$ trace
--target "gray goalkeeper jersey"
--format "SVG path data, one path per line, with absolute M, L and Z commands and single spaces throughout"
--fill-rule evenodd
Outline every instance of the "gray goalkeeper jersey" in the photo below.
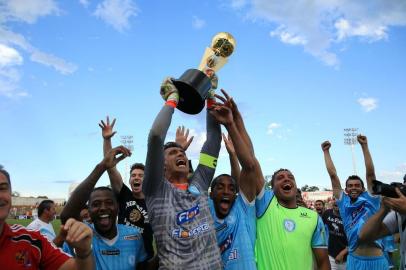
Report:
M 215 231 L 208 204 L 208 188 L 214 174 L 221 141 L 221 131 L 219 125 L 209 113 L 207 119 L 207 140 L 202 148 L 199 165 L 190 180 L 188 190 L 181 190 L 175 187 L 164 178 L 163 173 L 164 158 L 163 153 L 163 145 L 167 131 L 169 127 L 174 109 L 169 106 L 164 106 L 156 118 L 153 125 L 148 138 L 148 149 L 143 187 L 150 220 L 156 241 L 158 252 L 160 269 L 222 269 L 222 264 L 220 254 L 217 244 Z

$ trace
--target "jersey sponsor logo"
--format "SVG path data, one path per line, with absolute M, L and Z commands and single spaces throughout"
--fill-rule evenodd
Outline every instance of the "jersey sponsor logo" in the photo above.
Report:
M 295 229 L 296 225 L 294 221 L 290 219 L 285 219 L 284 222 L 284 226 L 285 230 L 289 232 L 293 232 Z
M 360 219 L 367 214 L 365 210 L 365 206 L 363 203 L 360 207 L 351 213 L 351 218 L 353 219 L 351 223 L 350 222 L 350 227 L 352 227 L 356 224 L 357 224 Z
M 228 249 L 229 248 L 230 248 L 233 241 L 233 234 L 230 234 L 219 246 L 220 252 L 222 253 Z
M 126 235 L 125 237 L 124 235 L 124 240 L 137 240 L 141 239 L 141 236 L 139 235 Z
M 234 260 L 238 259 L 238 251 L 237 249 L 233 249 L 230 253 L 228 259 L 229 260 Z
M 194 228 L 190 230 L 185 230 L 181 228 L 175 229 L 172 231 L 172 235 L 173 237 L 182 238 L 191 238 L 199 235 L 204 233 L 204 232 L 208 231 L 210 227 L 209 227 L 208 223 L 203 223 Z
M 101 254 L 103 255 L 110 256 L 115 256 L 120 255 L 120 250 L 116 250 L 118 249 L 114 250 L 101 250 Z
M 307 212 L 301 212 L 300 215 L 301 218 L 311 218 L 309 217 Z
M 186 222 L 188 222 L 192 220 L 198 215 L 200 211 L 199 208 L 199 204 L 197 204 L 197 205 L 185 211 L 178 213 L 176 218 L 178 226 Z

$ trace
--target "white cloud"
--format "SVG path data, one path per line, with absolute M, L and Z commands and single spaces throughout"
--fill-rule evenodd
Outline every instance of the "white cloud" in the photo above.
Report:
M 194 138 L 192 142 L 187 150 L 187 154 L 189 159 L 198 159 L 200 155 L 200 152 L 204 143 L 206 140 L 206 132 L 198 132 L 194 129 L 190 129 L 189 132 L 189 137 L 194 136 Z
M 133 1 L 129 0 L 104 0 L 102 3 L 98 4 L 94 15 L 100 18 L 112 26 L 117 30 L 121 32 L 131 27 L 129 21 L 132 16 L 137 16 L 139 11 L 139 10 Z
M 378 100 L 374 98 L 359 98 L 357 101 L 361 106 L 365 112 L 369 112 L 376 109 L 378 106 Z
M 89 0 L 79 0 L 80 4 L 87 8 L 90 2 Z
M 36 22 L 39 17 L 48 15 L 53 14 L 59 14 L 59 8 L 54 0 L 6 0 L 2 9 L 0 17 L 6 20 L 12 20 L 23 21 L 31 24 Z
M 280 37 L 278 38 L 282 41 L 281 42 L 293 45 L 304 45 L 308 42 L 307 41 L 304 37 L 296 35 L 293 35 L 283 29 L 285 28 L 284 26 L 280 26 L 275 30 L 270 32 L 271 37 Z
M 385 170 L 378 173 L 378 180 L 389 183 L 392 182 L 403 182 L 403 178 L 406 173 L 406 163 L 403 163 L 394 170 L 392 171 L 385 171 Z
M 272 123 L 268 125 L 267 134 L 271 135 L 274 134 L 274 130 L 280 128 L 281 126 L 280 124 L 276 123 Z
M 77 66 L 53 55 L 44 53 L 40 51 L 36 50 L 34 50 L 31 55 L 30 59 L 34 62 L 35 62 L 48 66 L 52 67 L 59 72 L 65 75 L 70 74 L 76 71 L 77 67 Z
M 68 62 L 56 56 L 43 52 L 29 43 L 23 35 L 14 32 L 8 29 L 7 23 L 15 21 L 19 21 L 32 24 L 36 22 L 40 17 L 55 14 L 59 14 L 60 11 L 55 1 L 51 0 L 29 0 L 31 1 L 20 0 L 0 1 L 0 45 L 0 95 L 11 97 L 19 97 L 28 95 L 26 91 L 21 90 L 19 85 L 21 78 L 21 71 L 17 67 L 23 64 L 22 52 L 29 53 L 31 61 L 52 67 L 62 74 L 69 74 L 73 72 L 77 69 L 76 65 Z
M 1 67 L 17 65 L 21 65 L 23 61 L 23 59 L 19 53 L 13 48 L 0 44 L 0 69 Z
M 370 42 L 382 40 L 388 38 L 388 29 L 392 26 L 406 26 L 406 5 L 404 1 L 390 0 L 357 1 L 347 0 L 315 0 L 311 1 L 307 0 L 231 0 L 230 4 L 234 9 L 239 10 L 244 7 L 248 14 L 248 17 L 254 21 L 263 20 L 270 22 L 276 25 L 275 30 L 271 31 L 271 36 L 279 39 L 283 42 L 288 44 L 302 46 L 306 52 L 316 57 L 326 64 L 332 66 L 339 66 L 339 60 L 333 47 L 334 44 L 344 42 L 350 38 L 357 37 Z
M 206 24 L 206 22 L 202 19 L 198 18 L 197 16 L 193 16 L 193 19 L 192 24 L 195 29 L 199 29 L 203 28 Z

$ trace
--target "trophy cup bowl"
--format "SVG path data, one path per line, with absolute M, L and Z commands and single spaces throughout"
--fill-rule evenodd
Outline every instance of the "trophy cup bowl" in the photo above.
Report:
M 206 74 L 201 71 L 197 69 L 187 69 L 182 75 L 179 79 L 173 80 L 174 86 L 178 89 L 179 93 L 179 102 L 177 108 L 183 112 L 190 114 L 198 114 L 204 107 L 208 92 L 212 88 L 211 80 Z
M 174 79 L 173 82 L 179 93 L 179 102 L 177 106 L 178 109 L 188 114 L 198 114 L 204 107 L 206 98 L 207 98 L 209 90 L 217 88 L 217 82 L 212 84 L 212 75 L 216 72 L 227 62 L 227 58 L 233 53 L 236 43 L 232 35 L 226 32 L 217 33 L 212 39 L 211 47 L 206 49 L 198 69 L 189 69 L 185 71 L 179 79 Z

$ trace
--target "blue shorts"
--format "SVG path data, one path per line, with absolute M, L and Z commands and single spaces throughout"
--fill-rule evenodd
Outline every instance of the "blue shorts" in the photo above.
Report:
M 347 258 L 347 262 L 346 269 L 349 270 L 385 270 L 389 268 L 388 262 L 384 256 L 370 256 L 372 257 L 365 256 L 361 256 L 350 253 Z

